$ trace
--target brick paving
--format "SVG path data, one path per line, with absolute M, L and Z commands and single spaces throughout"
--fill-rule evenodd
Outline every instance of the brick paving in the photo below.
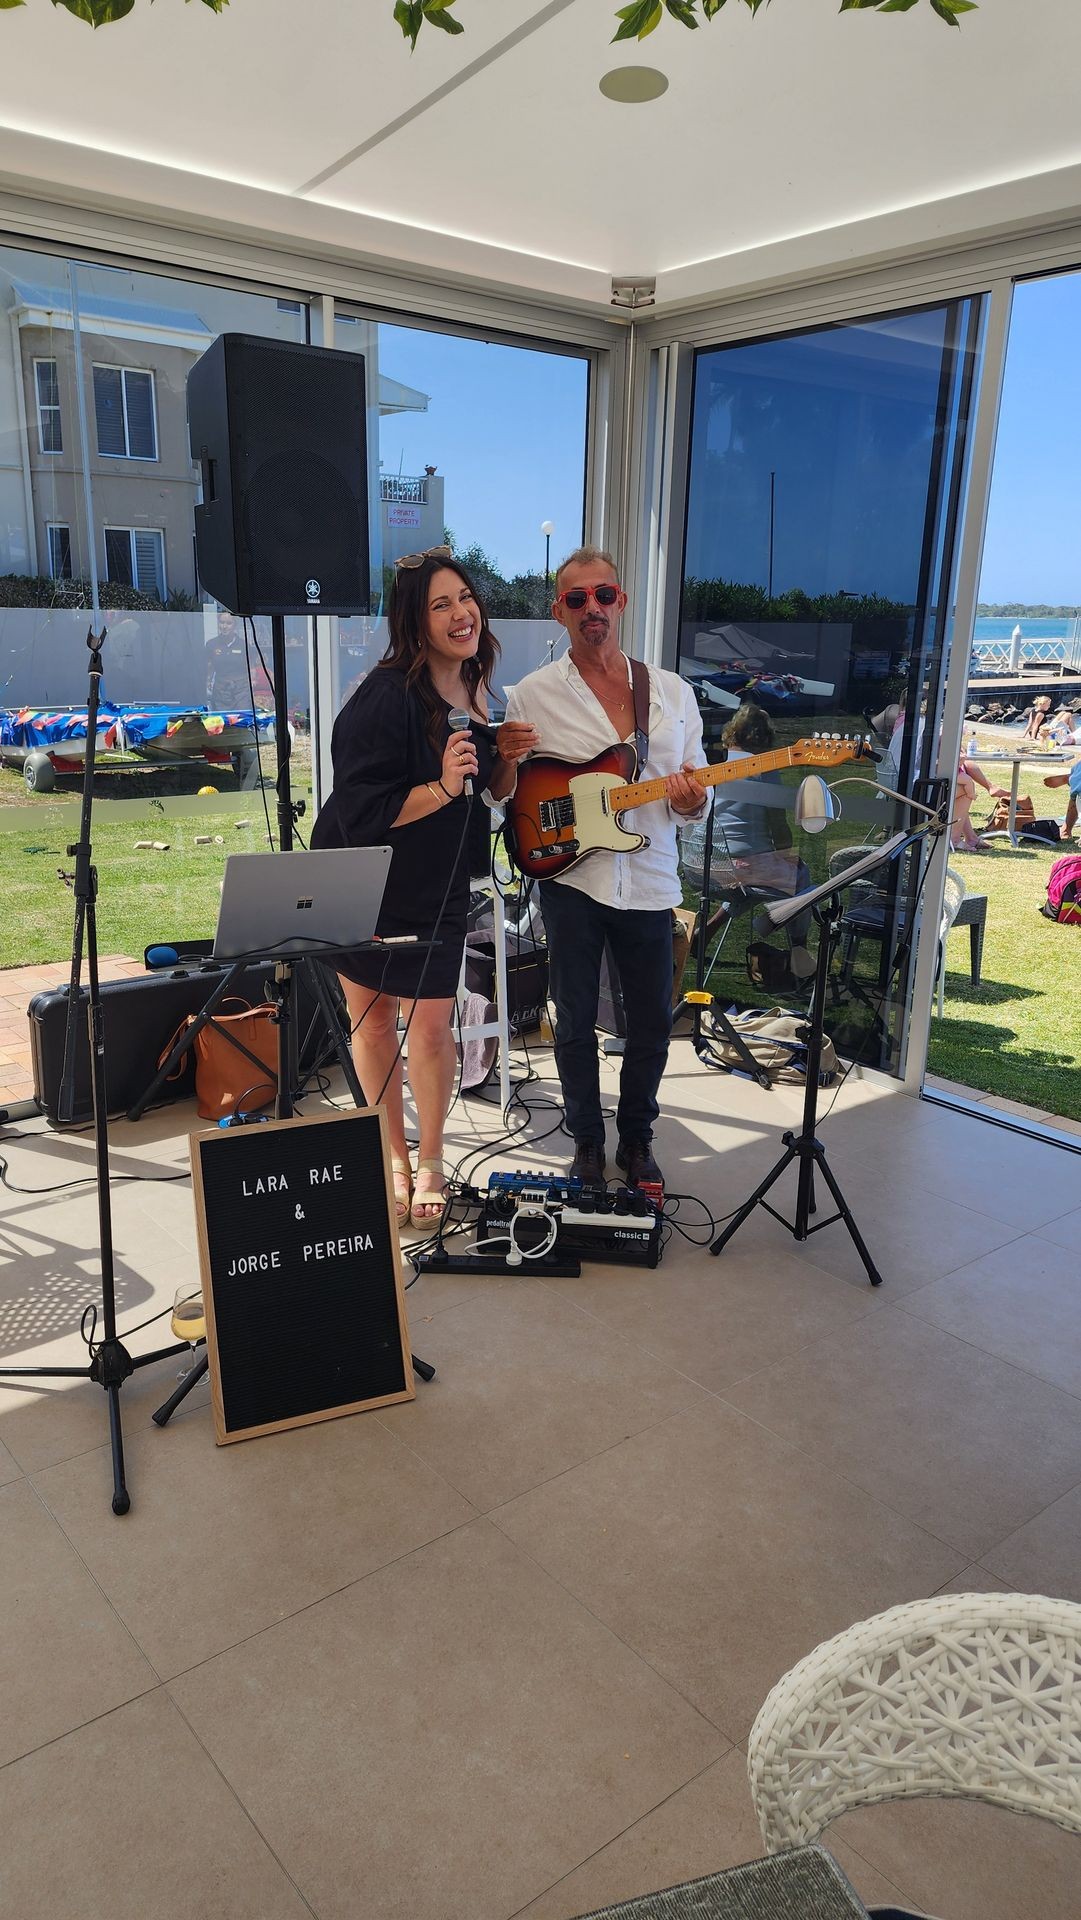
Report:
M 29 1024 L 27 1014 L 29 1002 L 40 992 L 66 985 L 70 977 L 70 962 L 0 969 L 0 1106 L 32 1098 L 34 1092 Z M 99 977 L 103 982 L 145 973 L 143 963 L 130 957 L 109 955 L 99 959 Z

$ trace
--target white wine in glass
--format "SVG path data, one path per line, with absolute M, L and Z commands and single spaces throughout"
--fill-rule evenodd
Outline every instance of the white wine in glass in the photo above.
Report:
M 174 1338 L 190 1343 L 192 1353 L 191 1366 L 195 1365 L 197 1344 L 206 1339 L 205 1308 L 201 1292 L 193 1292 L 190 1287 L 183 1287 L 176 1291 L 172 1311 L 171 1327 Z M 186 1377 L 182 1372 L 177 1379 Z

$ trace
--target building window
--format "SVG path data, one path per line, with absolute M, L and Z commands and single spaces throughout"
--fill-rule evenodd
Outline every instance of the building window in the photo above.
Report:
M 278 298 L 275 304 L 278 312 L 300 315 L 302 311 L 302 303 L 298 300 L 293 300 Z
M 47 526 L 50 577 L 57 579 L 72 578 L 72 566 L 70 530 L 67 525 L 51 523 Z
M 158 458 L 155 419 L 154 376 L 150 371 L 99 365 L 93 367 L 95 407 L 99 456 L 151 460 Z
M 53 359 L 36 359 L 34 364 L 38 421 L 39 446 L 42 453 L 60 453 L 62 449 L 62 436 L 57 361 Z
M 164 603 L 166 596 L 163 535 L 160 530 L 141 528 L 134 529 L 105 527 L 106 572 L 109 580 L 130 586 L 145 594 L 154 595 Z

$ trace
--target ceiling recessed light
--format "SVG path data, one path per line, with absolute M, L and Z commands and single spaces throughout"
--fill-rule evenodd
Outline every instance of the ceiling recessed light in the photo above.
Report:
M 604 96 L 619 103 L 637 104 L 654 100 L 667 91 L 669 82 L 666 76 L 659 70 L 644 66 L 624 66 L 609 71 L 600 79 L 599 88 Z

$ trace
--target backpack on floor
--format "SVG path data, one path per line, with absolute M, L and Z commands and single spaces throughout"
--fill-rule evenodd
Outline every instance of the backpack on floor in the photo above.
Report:
M 1081 854 L 1068 854 L 1053 862 L 1048 876 L 1045 901 L 1040 908 L 1041 913 L 1059 924 L 1081 926 Z

